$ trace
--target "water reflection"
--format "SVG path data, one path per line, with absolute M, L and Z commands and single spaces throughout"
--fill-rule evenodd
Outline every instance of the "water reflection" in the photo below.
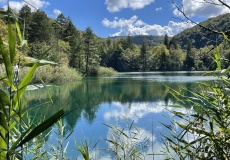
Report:
M 167 111 L 173 108 L 168 107 L 173 104 L 181 105 L 174 100 L 170 93 L 170 88 L 180 92 L 184 92 L 188 97 L 191 93 L 181 88 L 190 89 L 194 91 L 200 90 L 194 82 L 201 81 L 207 81 L 215 79 L 213 76 L 199 76 L 204 73 L 197 74 L 184 72 L 148 72 L 146 73 L 123 73 L 113 77 L 89 78 L 82 81 L 83 82 L 68 83 L 41 89 L 34 91 L 28 91 L 25 96 L 26 106 L 35 106 L 49 101 L 49 97 L 51 96 L 54 103 L 47 103 L 36 108 L 30 110 L 30 115 L 36 115 L 38 111 L 36 110 L 40 107 L 39 114 L 48 116 L 63 108 L 67 114 L 64 118 L 65 126 L 65 135 L 66 135 L 73 130 L 75 130 L 69 139 L 68 155 L 73 155 L 71 157 L 77 157 L 76 148 L 74 140 L 81 142 L 86 137 L 90 139 L 92 147 L 100 139 L 104 139 L 111 136 L 111 132 L 108 127 L 105 126 L 101 123 L 116 124 L 121 128 L 125 128 L 122 122 L 124 118 L 135 121 L 135 125 L 140 128 L 141 134 L 149 139 L 152 146 L 143 151 L 143 154 L 155 153 L 160 151 L 162 145 L 160 132 L 164 132 L 164 127 L 158 122 L 168 123 L 168 120 L 162 116 L 164 116 L 170 119 L 172 115 Z M 108 148 L 108 144 L 103 140 L 101 140 L 97 149 L 97 151 L 92 151 L 93 155 L 101 157 L 97 159 L 112 159 L 111 155 L 100 149 L 103 148 Z M 181 112 L 187 112 L 184 107 Z M 185 107 L 190 108 L 188 104 Z M 148 159 L 152 159 L 151 155 Z M 50 139 L 53 138 L 51 134 Z

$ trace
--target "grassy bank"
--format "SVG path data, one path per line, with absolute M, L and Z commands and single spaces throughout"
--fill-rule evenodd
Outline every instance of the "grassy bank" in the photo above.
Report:
M 41 82 L 41 80 L 46 83 L 57 83 L 64 82 L 77 81 L 81 80 L 81 76 L 75 69 L 67 67 L 68 66 L 63 65 L 54 67 L 49 65 L 45 65 L 47 66 L 42 66 L 37 69 L 32 80 L 32 83 L 37 83 Z M 21 72 L 22 72 L 20 76 L 22 76 L 23 77 L 27 72 L 29 68 L 23 68 Z
M 43 82 L 48 83 L 56 83 L 65 82 L 78 81 L 82 78 L 80 74 L 74 69 L 64 65 L 57 66 L 45 65 L 46 66 L 42 66 L 38 67 L 34 74 L 33 78 L 31 82 L 32 83 L 39 83 Z M 20 68 L 19 79 L 19 80 L 23 78 L 28 72 L 30 68 L 28 67 L 22 67 L 24 68 Z M 1 72 L 4 76 L 5 74 L 5 69 L 3 65 L 0 65 L 0 74 Z

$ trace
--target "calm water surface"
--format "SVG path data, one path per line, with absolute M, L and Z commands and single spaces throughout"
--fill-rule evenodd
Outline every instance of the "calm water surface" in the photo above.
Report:
M 31 110 L 31 115 L 35 115 L 39 113 L 40 117 L 48 116 L 63 108 L 67 114 L 63 119 L 65 126 L 65 136 L 72 132 L 71 136 L 64 143 L 68 143 L 67 154 L 68 159 L 81 159 L 74 141 L 80 144 L 84 141 L 88 141 L 91 151 L 92 156 L 96 159 L 113 159 L 111 154 L 104 149 L 112 146 L 104 140 L 110 138 L 114 133 L 104 124 L 115 125 L 124 130 L 128 134 L 129 126 L 133 121 L 139 132 L 138 138 L 140 142 L 148 139 L 145 147 L 140 150 L 145 154 L 156 154 L 161 152 L 163 146 L 161 133 L 168 132 L 160 123 L 161 122 L 168 124 L 173 115 L 168 111 L 173 109 L 169 106 L 175 104 L 180 105 L 170 95 L 169 88 L 177 90 L 183 87 L 194 90 L 198 90 L 196 82 L 207 82 L 216 79 L 212 76 L 204 76 L 202 72 L 147 72 L 143 73 L 139 72 L 133 73 L 121 73 L 112 77 L 86 78 L 82 82 L 66 83 L 53 87 L 43 88 L 38 90 L 28 91 L 25 98 L 28 106 L 34 106 L 49 101 L 49 96 L 51 96 L 54 103 L 53 105 L 50 103 L 42 105 L 38 110 Z M 49 137 L 46 143 L 56 144 L 55 137 L 56 137 L 55 128 L 53 128 Z M 119 137 L 123 141 L 130 141 L 130 139 Z M 163 159 L 163 156 L 155 156 L 158 160 Z M 192 106 L 186 106 L 187 107 L 179 110 L 184 111 Z M 145 159 L 153 159 L 153 156 L 146 156 Z M 135 131 L 134 126 L 130 131 Z M 129 124 L 127 128 L 126 124 Z

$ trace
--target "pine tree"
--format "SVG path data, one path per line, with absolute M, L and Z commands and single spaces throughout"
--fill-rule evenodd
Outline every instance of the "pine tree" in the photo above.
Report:
M 134 45 L 131 38 L 131 37 L 130 33 L 127 37 L 126 42 L 127 43 L 126 50 L 128 48 L 133 49 L 134 47 Z
M 52 39 L 54 35 L 54 29 L 48 17 L 45 13 L 45 12 L 39 10 L 35 12 L 32 17 L 32 20 L 29 27 L 28 38 L 29 42 L 32 43 L 37 41 L 40 42 L 47 42 L 45 43 L 50 44 Z
M 62 14 L 64 13 L 62 13 L 58 15 L 56 20 L 54 21 L 57 22 L 53 24 L 55 30 L 56 36 L 58 39 L 64 40 L 65 36 L 64 38 L 64 32 L 66 29 L 68 25 L 68 21 L 67 18 Z
M 72 22 L 72 19 L 71 21 L 70 17 L 67 18 L 67 23 L 65 25 L 65 29 L 63 31 L 63 35 L 62 36 L 64 41 L 68 41 L 69 38 L 75 34 L 76 30 L 76 28 Z
M 194 56 L 192 50 L 192 43 L 188 38 L 187 43 L 187 52 L 185 61 L 184 65 L 186 70 L 191 70 L 195 63 L 194 62 Z
M 70 60 L 69 63 L 70 67 L 76 68 L 79 72 L 80 71 L 82 70 L 83 60 L 83 56 L 82 58 L 83 52 L 82 37 L 81 37 L 79 32 L 75 29 L 75 31 L 72 36 L 70 36 L 68 40 L 69 42 L 69 44 L 71 48 Z
M 30 25 L 32 13 L 31 15 L 31 9 L 28 5 L 24 5 L 19 12 L 20 22 L 20 27 L 22 30 L 23 35 L 24 39 L 26 39 L 27 41 L 28 35 L 29 25 Z
M 178 49 L 178 47 L 179 49 L 178 44 L 175 38 L 173 36 L 169 43 L 169 48 L 176 49 Z
M 87 29 L 86 27 L 85 33 L 83 35 L 84 40 L 83 41 L 84 45 L 85 59 L 85 70 L 86 76 L 87 76 L 91 75 L 96 74 L 97 70 L 98 65 L 99 67 L 99 63 L 100 59 L 99 56 L 97 52 L 97 46 L 95 36 L 91 28 L 89 26 Z
M 166 34 L 164 38 L 164 45 L 165 45 L 168 50 L 169 48 L 169 44 L 168 35 Z

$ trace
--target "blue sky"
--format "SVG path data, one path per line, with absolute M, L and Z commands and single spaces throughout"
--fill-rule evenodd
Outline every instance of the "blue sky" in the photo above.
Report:
M 184 30 L 185 29 L 193 26 L 193 24 L 187 22 L 187 20 L 181 21 L 183 17 L 172 4 L 170 0 L 80 0 L 25 0 L 29 3 L 47 13 L 49 17 L 55 18 L 59 13 L 63 13 L 66 17 L 70 16 L 75 26 L 79 29 L 84 30 L 88 27 L 92 28 L 96 35 L 106 38 L 110 36 L 124 36 L 129 34 L 132 35 L 167 35 L 172 36 Z M 229 8 L 203 3 L 204 1 L 220 3 L 217 0 L 182 0 L 183 4 L 184 10 L 189 17 L 196 22 L 202 21 L 214 16 L 229 12 Z M 16 1 L 10 1 L 10 6 L 15 9 L 18 10 L 26 3 L 22 1 L 14 0 Z M 0 0 L 0 7 L 6 7 L 6 0 Z M 181 4 L 181 0 L 174 0 L 178 5 Z M 223 0 L 225 3 L 230 4 L 230 0 Z M 32 10 L 36 10 L 33 7 Z

